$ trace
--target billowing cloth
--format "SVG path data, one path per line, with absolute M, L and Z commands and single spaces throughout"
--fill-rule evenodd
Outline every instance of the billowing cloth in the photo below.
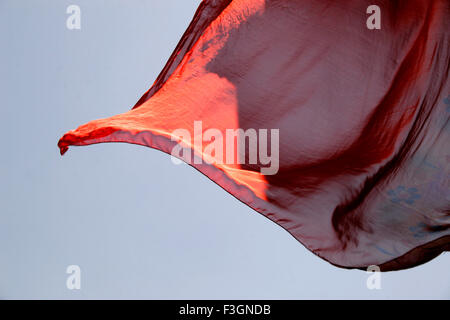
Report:
M 58 143 L 63 155 L 71 145 L 78 146 L 107 142 L 124 142 L 147 146 L 171 154 L 177 145 L 193 152 L 191 158 L 181 157 L 238 199 L 284 228 L 312 252 L 335 265 L 348 268 L 363 268 L 376 264 L 383 270 L 405 269 L 427 261 L 450 248 L 450 89 L 448 80 L 450 59 L 450 0 L 390 0 L 322 0 L 204 0 L 200 5 L 193 20 L 155 83 L 130 111 L 105 119 L 92 121 L 64 135 Z M 187 130 L 193 138 L 199 135 L 194 126 L 200 122 L 202 134 L 211 128 L 225 136 L 227 129 L 279 129 L 279 166 L 275 174 L 262 174 L 263 162 L 225 163 L 188 160 L 205 158 L 207 145 L 173 134 L 178 129 Z M 380 7 L 381 29 L 369 30 L 366 25 L 368 7 L 374 4 Z M 251 152 L 256 146 L 249 143 L 240 152 Z

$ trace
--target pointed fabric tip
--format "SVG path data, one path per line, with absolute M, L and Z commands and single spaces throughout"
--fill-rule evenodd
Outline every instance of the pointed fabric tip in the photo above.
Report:
M 60 146 L 59 149 L 60 147 L 60 155 L 62 156 L 67 152 L 69 148 L 68 146 L 63 146 L 65 147 Z

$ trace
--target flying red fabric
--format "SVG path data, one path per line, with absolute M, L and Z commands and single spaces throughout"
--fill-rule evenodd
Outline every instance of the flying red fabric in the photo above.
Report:
M 70 147 L 107 142 L 124 142 L 147 146 L 171 154 L 177 145 L 193 152 L 192 159 L 205 157 L 205 146 L 173 134 L 179 128 L 187 130 L 195 137 L 195 122 L 202 121 L 201 133 L 212 128 L 225 136 L 226 129 L 279 129 L 279 167 L 275 175 L 261 174 L 263 162 L 227 164 L 188 161 L 197 169 L 241 201 L 283 227 L 312 252 L 335 265 L 348 268 L 364 268 L 375 264 L 383 270 L 399 270 L 423 263 L 450 249 L 450 125 L 449 67 L 450 63 L 450 0 L 425 1 L 421 0 L 332 1 L 288 0 L 204 0 L 200 5 L 193 20 L 155 83 L 130 111 L 110 118 L 92 121 L 64 135 L 58 143 L 62 154 Z M 381 29 L 369 30 L 365 24 L 370 15 L 365 11 L 373 3 L 381 8 Z M 251 152 L 249 143 L 244 151 Z

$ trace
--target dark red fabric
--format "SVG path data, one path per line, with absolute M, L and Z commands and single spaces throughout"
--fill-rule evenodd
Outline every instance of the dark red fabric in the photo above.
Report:
M 279 129 L 279 172 L 274 175 L 261 175 L 261 164 L 191 164 L 237 198 L 283 227 L 310 250 L 335 265 L 350 268 L 364 268 L 370 265 L 380 265 L 385 270 L 398 270 L 425 262 L 449 247 L 450 223 L 450 159 L 449 32 L 450 5 L 448 0 L 423 1 L 419 0 L 340 1 L 278 0 L 206 0 L 201 3 L 190 26 L 155 83 L 131 111 L 106 119 L 92 121 L 64 135 L 58 143 L 63 155 L 72 144 L 77 146 L 106 142 L 126 142 L 152 147 L 170 154 L 176 144 L 172 139 L 174 130 L 182 128 L 194 133 L 194 121 L 202 121 L 203 129 L 215 128 L 222 132 L 228 129 Z M 366 8 L 374 3 L 381 8 L 381 30 L 368 30 Z M 187 141 L 182 141 L 201 158 L 204 150 Z

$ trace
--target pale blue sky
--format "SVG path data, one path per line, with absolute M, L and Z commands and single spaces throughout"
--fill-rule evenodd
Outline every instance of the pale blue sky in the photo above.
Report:
M 193 16 L 200 0 L 0 0 L 0 93 L 2 98 L 0 134 L 3 138 L 1 151 L 0 278 L 0 298 L 50 298 L 71 299 L 88 298 L 211 299 L 259 299 L 349 298 L 366 299 L 393 298 L 450 298 L 450 254 L 445 254 L 429 263 L 410 270 L 382 274 L 382 289 L 371 291 L 366 288 L 367 273 L 339 269 L 314 256 L 284 230 L 244 205 L 188 165 L 175 166 L 166 154 L 147 148 L 124 144 L 106 144 L 72 149 L 60 158 L 56 144 L 62 134 L 88 121 L 127 111 L 152 84 Z M 70 31 L 66 27 L 66 8 L 71 4 L 78 4 L 82 10 L 81 30 Z M 66 289 L 66 267 L 73 264 L 81 266 L 81 291 Z

